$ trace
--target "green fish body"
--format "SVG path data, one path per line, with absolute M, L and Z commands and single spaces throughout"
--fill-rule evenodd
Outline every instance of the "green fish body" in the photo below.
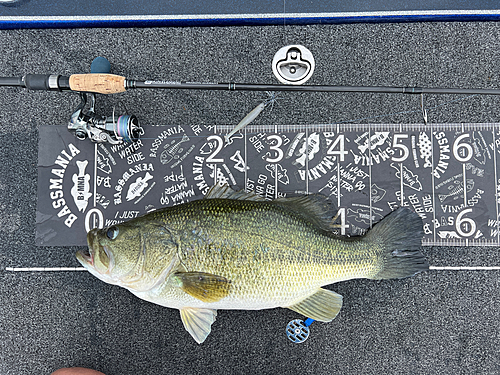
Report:
M 94 229 L 88 233 L 89 252 L 77 252 L 77 259 L 92 273 L 103 281 L 125 287 L 140 298 L 163 306 L 179 309 L 184 326 L 198 343 L 203 342 L 210 332 L 218 309 L 246 309 L 251 310 L 286 307 L 313 319 L 328 322 L 338 314 L 342 304 L 342 296 L 321 286 L 356 278 L 384 279 L 408 277 L 428 268 L 427 262 L 419 250 L 423 233 L 421 217 L 407 209 L 401 208 L 391 213 L 365 235 L 360 237 L 339 237 L 329 229 L 332 220 L 330 202 L 322 195 L 288 198 L 267 201 L 251 193 L 235 192 L 228 187 L 214 186 L 204 199 L 155 211 L 124 223 L 103 229 Z

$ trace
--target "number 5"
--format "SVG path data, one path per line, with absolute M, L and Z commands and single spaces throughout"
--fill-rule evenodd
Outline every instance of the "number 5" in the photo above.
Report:
M 392 161 L 400 163 L 407 159 L 409 155 L 409 150 L 407 146 L 403 144 L 398 143 L 399 138 L 400 139 L 406 139 L 408 138 L 408 134 L 394 134 L 393 139 L 393 143 L 392 147 L 396 149 L 399 148 L 401 153 L 401 155 L 398 159 L 398 157 L 392 157 Z

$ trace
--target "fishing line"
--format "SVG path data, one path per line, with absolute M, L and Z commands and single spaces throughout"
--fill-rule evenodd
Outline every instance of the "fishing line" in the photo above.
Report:
M 284 38 L 285 42 L 284 45 L 288 45 L 287 39 L 286 26 L 286 0 L 283 0 L 283 22 Z
M 62 272 L 83 271 L 87 271 L 87 269 L 83 267 L 7 267 L 6 266 L 5 271 L 14 272 Z
M 391 116 L 409 114 L 418 112 L 422 111 L 419 109 L 417 110 L 413 110 L 397 112 L 385 114 L 369 117 L 347 120 L 336 122 L 333 123 L 335 124 L 339 123 L 337 124 L 356 122 L 373 119 L 387 117 Z M 466 97 L 452 100 L 444 103 L 439 104 L 433 107 L 427 107 L 426 110 L 431 110 L 436 109 L 440 107 L 445 106 L 452 103 L 463 101 L 479 95 L 475 94 L 474 95 L 470 95 Z
M 4 271 L 11 272 L 72 272 L 87 271 L 87 269 L 83 267 L 6 267 Z M 442 271 L 500 271 L 500 266 L 429 266 L 429 270 Z
M 340 121 L 336 122 L 325 123 L 315 124 L 305 124 L 301 126 L 319 127 L 324 126 L 331 126 L 337 124 L 342 124 L 358 122 L 375 119 L 386 117 L 416 113 L 421 111 L 421 109 L 414 110 L 395 112 L 373 116 Z M 426 110 L 433 110 L 450 104 L 467 100 L 471 98 L 479 96 L 478 94 L 474 94 L 465 97 L 452 100 L 436 105 L 432 107 L 426 107 Z M 234 124 L 218 124 L 217 127 L 234 127 Z M 252 125 L 248 125 L 248 127 L 257 126 L 268 126 L 265 124 L 256 124 Z M 182 138 L 182 136 L 172 136 L 168 138 L 174 139 L 177 138 Z M 205 138 L 205 136 L 193 136 L 190 138 Z M 168 125 L 153 125 L 156 126 L 176 126 L 173 124 Z M 258 130 L 254 132 L 247 132 L 247 134 L 257 134 Z M 141 139 L 156 139 L 152 138 L 141 136 Z M 293 124 L 284 124 L 281 126 L 290 126 Z

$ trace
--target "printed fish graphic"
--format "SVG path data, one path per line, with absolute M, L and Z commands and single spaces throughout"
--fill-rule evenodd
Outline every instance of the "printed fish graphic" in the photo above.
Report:
M 432 167 L 432 161 L 431 163 L 432 153 L 432 144 L 429 138 L 425 132 L 420 132 L 419 135 L 419 141 L 417 144 L 420 150 L 420 157 L 425 160 L 423 167 L 424 168 Z
M 464 198 L 463 197 L 463 181 L 459 180 L 455 180 L 453 184 L 455 185 L 451 184 L 448 186 L 449 194 L 438 194 L 438 199 L 439 197 L 440 202 L 444 202 L 448 197 L 453 197 L 454 201 L 460 197 Z M 469 192 L 473 189 L 474 185 L 475 184 L 473 179 L 467 179 L 466 182 L 466 191 Z
M 171 141 L 173 142 L 169 145 L 165 145 L 164 148 L 166 149 L 162 152 L 160 156 L 160 160 L 162 164 L 167 164 L 174 159 L 178 159 L 179 157 L 177 154 L 182 152 L 183 150 L 181 147 L 182 143 L 184 143 L 190 140 L 188 136 L 184 134 L 182 138 L 179 142 Z
M 138 177 L 136 181 L 130 185 L 129 189 L 127 193 L 126 200 L 129 201 L 139 196 L 145 188 L 149 185 L 147 181 L 151 180 L 154 177 L 148 172 L 145 173 L 147 174 L 143 177 Z
M 84 212 L 88 204 L 88 200 L 93 195 L 90 192 L 90 175 L 85 173 L 85 170 L 88 164 L 87 160 L 82 161 L 75 161 L 78 168 L 78 174 L 73 174 L 72 178 L 73 186 L 70 192 L 73 197 L 75 204 L 80 212 Z
M 386 190 L 382 188 L 381 188 L 375 184 L 372 184 L 371 187 L 371 197 L 372 203 L 377 203 L 383 199 L 386 194 Z
M 253 310 L 283 307 L 319 321 L 328 322 L 335 318 L 342 306 L 342 296 L 322 287 L 336 282 L 357 278 L 381 279 L 404 278 L 428 269 L 428 264 L 420 249 L 423 234 L 422 221 L 418 215 L 406 208 L 400 208 L 388 215 L 364 236 L 345 238 L 332 233 L 330 226 L 333 217 L 331 203 L 325 196 L 319 194 L 268 201 L 254 194 L 216 185 L 202 199 L 157 210 L 123 223 L 102 229 L 93 229 L 88 234 L 88 250 L 80 250 L 76 255 L 81 264 L 97 277 L 106 282 L 124 287 L 140 298 L 167 307 L 179 309 L 184 327 L 199 344 L 209 335 L 219 309 L 244 309 Z

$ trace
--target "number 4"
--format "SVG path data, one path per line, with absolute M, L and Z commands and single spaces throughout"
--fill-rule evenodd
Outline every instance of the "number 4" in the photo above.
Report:
M 338 154 L 341 162 L 345 161 L 344 160 L 345 155 L 349 154 L 348 153 L 345 149 L 345 138 L 344 134 L 339 134 L 336 139 L 330 147 L 327 152 L 327 155 L 334 155 Z M 339 146 L 339 150 L 334 150 L 334 149 L 338 144 Z

